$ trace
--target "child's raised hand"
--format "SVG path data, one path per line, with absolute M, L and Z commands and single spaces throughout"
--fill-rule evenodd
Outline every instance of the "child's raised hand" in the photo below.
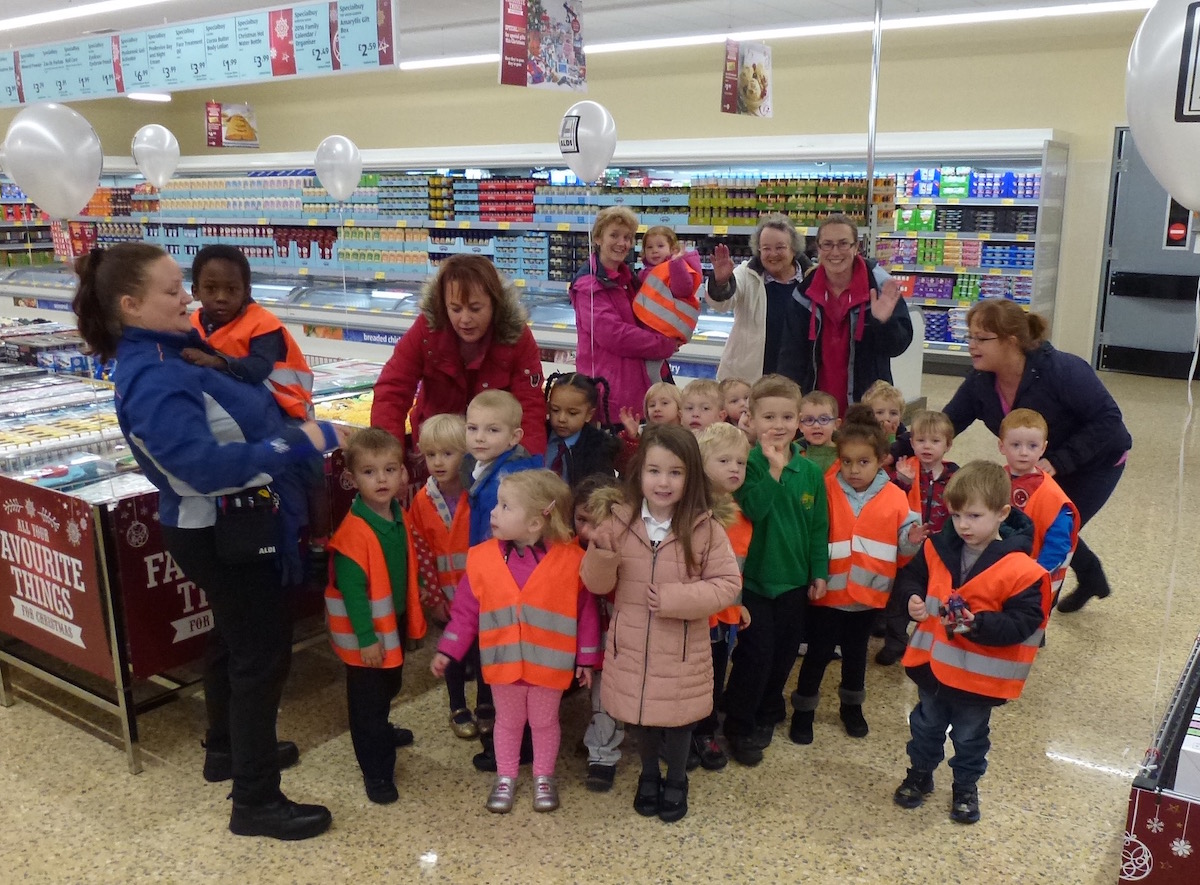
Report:
M 911 620 L 919 623 L 928 618 L 928 611 L 925 600 L 915 594 L 910 597 L 908 604 L 908 614 Z
M 814 579 L 810 584 L 808 591 L 808 596 L 811 602 L 819 600 L 825 596 L 827 592 L 827 583 L 825 579 Z
M 790 458 L 790 453 L 789 448 L 786 444 L 778 443 L 762 443 L 762 449 L 763 453 L 769 465 L 772 475 L 778 477 L 786 466 Z
M 929 535 L 928 526 L 921 523 L 914 523 L 910 528 L 908 532 L 908 541 L 910 545 L 916 545 L 922 543 Z
M 364 666 L 374 668 L 382 667 L 383 661 L 383 652 L 381 643 L 377 641 L 371 645 L 360 649 L 360 655 Z
M 611 552 L 616 550 L 616 544 L 611 524 L 605 523 L 592 529 L 590 537 L 590 544 L 598 549 Z
M 1036 465 L 1045 475 L 1053 477 L 1057 472 L 1051 463 L 1047 459 L 1043 458 L 1038 461 Z
M 749 627 L 751 623 L 751 615 L 747 607 L 743 606 L 739 606 L 739 629 L 743 630 Z
M 431 664 L 431 671 L 434 676 L 439 678 L 443 678 L 451 660 L 449 656 L 438 651 L 433 657 Z
M 586 688 L 591 688 L 593 679 L 592 668 L 588 667 L 578 666 L 574 672 L 580 686 Z
M 648 609 L 652 612 L 658 612 L 660 603 L 658 592 L 655 585 L 652 583 L 647 585 L 646 593 Z
M 909 459 L 905 458 L 896 463 L 896 473 L 911 482 L 916 478 L 917 468 Z
M 619 411 L 620 422 L 628 435 L 635 438 L 638 436 L 640 415 L 636 413 L 629 407 L 622 407 Z

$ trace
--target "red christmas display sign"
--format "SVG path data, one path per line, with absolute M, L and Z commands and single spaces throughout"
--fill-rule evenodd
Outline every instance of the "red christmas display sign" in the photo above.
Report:
M 1200 880 L 1200 804 L 1183 798 L 1134 787 L 1131 793 L 1121 855 L 1120 882 L 1144 882 L 1148 885 L 1190 885 Z M 1192 824 L 1189 818 L 1194 811 L 1197 815 L 1197 824 Z
M 208 632 L 213 628 L 213 615 L 204 591 L 186 577 L 164 545 L 158 519 L 158 494 L 149 492 L 119 502 L 109 516 L 117 554 L 117 562 L 131 664 L 136 678 L 147 678 L 195 660 L 203 654 Z
M 105 616 L 105 603 L 96 566 L 95 529 L 91 505 L 44 488 L 0 477 L 0 606 L 0 631 L 108 681 L 115 680 Z

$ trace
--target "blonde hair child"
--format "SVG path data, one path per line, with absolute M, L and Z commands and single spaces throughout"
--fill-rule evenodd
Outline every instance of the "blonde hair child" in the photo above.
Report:
M 507 813 L 513 807 L 522 735 L 527 722 L 533 737 L 534 811 L 549 812 L 560 806 L 554 769 L 561 739 L 559 704 L 573 677 L 582 685 L 591 686 L 591 669 L 599 660 L 599 622 L 595 602 L 580 582 L 579 572 L 583 551 L 571 540 L 572 502 L 569 486 L 551 471 L 542 469 L 508 474 L 501 479 L 492 516 L 493 537 L 468 552 L 466 573 L 456 593 L 449 622 L 431 666 L 434 676 L 443 676 L 452 659 L 461 661 L 478 635 L 483 675 L 493 692 L 496 714 L 493 736 L 498 773 L 485 807 L 495 813 Z M 493 616 L 510 611 L 516 622 L 506 622 Z

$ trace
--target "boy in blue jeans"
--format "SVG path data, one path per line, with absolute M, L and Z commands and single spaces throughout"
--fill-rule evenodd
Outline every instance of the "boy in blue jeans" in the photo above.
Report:
M 918 703 L 909 717 L 911 739 L 907 745 L 911 768 L 893 796 L 897 806 L 916 809 L 934 789 L 933 772 L 943 759 L 947 728 L 956 753 L 949 763 L 953 773 L 952 821 L 971 825 L 980 819 L 977 782 L 986 770 L 991 709 L 1019 696 L 1039 647 L 1050 612 L 1051 596 L 1049 574 L 1031 558 L 1032 524 L 1026 515 L 1010 507 L 1011 484 L 1005 469 L 997 464 L 977 460 L 961 468 L 948 483 L 944 497 L 951 517 L 940 533 L 927 539 L 920 553 L 898 575 L 893 592 L 906 601 L 909 616 L 918 623 L 901 663 L 918 687 Z

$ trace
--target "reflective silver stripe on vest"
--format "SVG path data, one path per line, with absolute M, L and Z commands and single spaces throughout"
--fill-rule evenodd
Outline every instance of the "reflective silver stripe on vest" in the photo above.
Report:
M 941 604 L 939 599 L 931 594 L 926 597 L 925 602 L 926 610 L 930 616 L 939 616 Z
M 356 652 L 361 650 L 361 646 L 356 635 L 352 633 L 343 633 L 330 630 L 330 634 L 332 643 L 337 647 Z M 376 637 L 386 652 L 400 648 L 400 641 L 398 633 L 394 631 L 382 634 L 376 633 Z
M 827 591 L 836 591 L 845 590 L 848 585 L 848 574 L 844 572 L 831 574 L 827 577 Z
M 1004 680 L 1025 680 L 1031 668 L 1030 662 L 1012 661 L 995 658 L 980 654 L 946 643 L 937 643 L 931 650 L 932 659 L 957 669 L 971 673 Z
M 699 316 L 699 310 L 688 303 L 675 298 L 669 287 L 668 283 L 655 275 L 649 274 L 642 286 L 648 286 L 665 299 L 671 300 L 679 315 L 645 294 L 639 293 L 635 298 L 635 304 L 685 337 L 691 336 Z M 690 319 L 690 324 L 685 318 Z
M 279 367 L 272 370 L 267 379 L 277 385 L 283 387 L 297 386 L 311 394 L 313 387 L 313 376 L 311 372 L 304 372 L 284 367 Z
M 850 556 L 852 548 L 849 540 L 841 541 L 830 541 L 828 555 L 830 560 L 844 559 Z
M 892 582 L 891 578 L 857 565 L 852 565 L 848 576 L 850 581 L 860 586 L 879 591 L 886 591 L 890 589 Z
M 582 655 L 587 654 L 593 654 L 597 653 L 602 649 L 599 647 L 580 647 L 578 650 L 578 654 Z
M 934 637 L 930 631 L 918 629 L 911 636 L 909 642 L 909 647 L 920 650 L 929 650 L 932 646 Z
M 858 535 L 854 535 L 851 541 L 852 549 L 883 561 L 895 562 L 897 558 L 897 548 L 895 544 L 878 541 Z
M 735 557 L 739 573 L 744 573 L 745 568 L 746 556 L 742 555 L 743 556 L 737 556 Z
M 382 618 L 394 613 L 394 606 L 391 598 L 371 601 L 371 612 L 372 618 Z M 341 617 L 349 617 L 343 597 L 326 597 L 326 608 L 330 615 Z
M 456 553 L 448 555 L 438 555 L 436 558 L 436 567 L 439 573 L 444 573 L 453 570 L 458 570 L 466 568 L 466 555 L 462 553 Z
M 1044 630 L 1040 628 L 1020 644 L 1022 645 L 1037 648 L 1041 647 L 1041 643 L 1044 636 Z
M 479 630 L 481 634 L 487 631 L 500 629 L 518 624 L 517 610 L 515 606 L 506 607 L 480 613 Z
M 524 621 L 534 627 L 574 638 L 577 632 L 577 619 L 557 613 L 530 606 L 524 606 L 522 612 Z
M 573 670 L 575 665 L 575 653 L 560 651 L 523 641 L 523 642 L 480 648 L 482 666 L 524 662 L 559 670 Z

